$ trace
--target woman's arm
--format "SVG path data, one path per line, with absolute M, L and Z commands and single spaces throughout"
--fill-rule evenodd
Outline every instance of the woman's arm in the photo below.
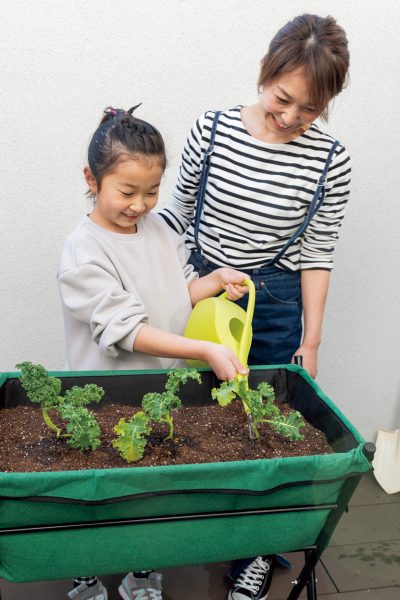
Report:
M 333 262 L 333 255 L 349 196 L 351 168 L 350 158 L 343 145 L 333 159 L 328 175 L 327 190 L 323 204 L 311 221 L 302 239 L 300 263 L 302 294 L 304 317 L 304 328 L 303 341 L 295 354 L 303 355 L 303 365 L 314 378 L 317 373 L 317 354 L 321 339 L 322 326 L 331 270 Z
M 205 129 L 204 125 L 207 117 L 212 120 L 214 113 L 206 113 L 199 118 L 193 126 L 189 134 L 183 149 L 177 182 L 167 206 L 160 211 L 160 214 L 169 226 L 179 234 L 185 233 L 189 226 L 193 218 L 195 211 L 195 206 L 201 172 L 202 157 L 209 144 L 209 138 L 210 132 Z
M 351 165 L 350 158 L 345 148 L 341 147 L 333 159 L 328 174 L 325 197 L 322 205 L 307 227 L 302 239 L 301 246 L 300 269 L 326 269 L 331 270 L 333 266 L 333 257 L 335 248 L 339 235 L 349 197 L 350 187 Z
M 220 380 L 228 381 L 235 378 L 237 373 L 246 374 L 247 370 L 243 367 L 234 353 L 223 345 L 205 341 L 191 339 L 158 329 L 148 325 L 143 325 L 137 334 L 133 346 L 133 350 L 146 354 L 165 357 L 188 359 L 195 359 L 207 362 Z
M 321 340 L 321 336 L 324 312 L 328 291 L 330 276 L 330 271 L 326 270 L 303 270 L 301 273 L 301 284 L 304 319 L 304 328 L 303 339 L 300 347 L 296 350 L 295 355 L 303 355 L 303 367 L 315 378 L 317 374 L 317 356 L 318 350 Z

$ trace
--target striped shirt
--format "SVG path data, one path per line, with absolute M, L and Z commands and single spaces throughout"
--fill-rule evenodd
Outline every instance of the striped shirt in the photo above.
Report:
M 216 265 L 227 266 L 243 270 L 259 268 L 271 260 L 303 222 L 334 139 L 320 130 L 316 124 L 294 140 L 283 144 L 271 144 L 252 137 L 246 130 L 241 120 L 240 105 L 222 113 L 219 118 L 199 229 L 199 241 L 203 256 Z M 332 269 L 334 249 L 348 200 L 351 168 L 349 154 L 340 143 L 335 152 L 328 172 L 324 203 L 311 221 L 306 231 L 287 251 L 277 264 L 278 267 L 294 271 L 301 269 Z M 173 229 L 182 234 L 186 231 L 186 242 L 189 249 L 195 249 L 194 230 L 194 213 L 202 162 L 209 143 L 214 111 L 208 111 L 197 120 L 190 133 L 184 148 L 177 184 L 168 205 L 160 213 Z

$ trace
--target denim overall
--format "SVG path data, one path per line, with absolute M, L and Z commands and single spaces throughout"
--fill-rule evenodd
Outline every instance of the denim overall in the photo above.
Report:
M 290 363 L 294 353 L 300 345 L 302 336 L 302 300 L 300 280 L 300 271 L 291 271 L 275 266 L 280 259 L 297 238 L 303 234 L 311 220 L 324 201 L 326 176 L 338 141 L 335 141 L 331 148 L 304 221 L 277 254 L 262 267 L 252 270 L 244 269 L 255 284 L 256 296 L 254 315 L 252 324 L 253 332 L 253 339 L 248 361 L 249 365 L 283 364 Z M 194 219 L 194 236 L 197 249 L 192 252 L 188 262 L 192 264 L 201 277 L 221 267 L 212 263 L 202 256 L 198 238 L 200 219 L 204 198 L 217 124 L 220 112 L 216 112 L 212 126 L 209 147 L 205 154 L 196 202 L 196 213 Z M 246 310 L 247 304 L 247 296 L 236 302 Z

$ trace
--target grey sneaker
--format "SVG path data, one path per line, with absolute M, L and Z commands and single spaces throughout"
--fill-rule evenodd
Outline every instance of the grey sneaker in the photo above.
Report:
M 100 580 L 97 580 L 96 584 L 92 586 L 82 583 L 67 594 L 68 598 L 72 600 L 108 600 L 108 596 L 107 591 Z
M 129 573 L 122 581 L 118 589 L 120 596 L 125 600 L 162 600 L 162 573 L 152 572 L 146 577 L 134 577 L 132 573 Z

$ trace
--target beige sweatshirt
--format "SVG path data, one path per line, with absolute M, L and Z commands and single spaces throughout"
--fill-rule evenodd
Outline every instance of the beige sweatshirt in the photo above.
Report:
M 188 317 L 192 309 L 188 285 L 197 275 L 192 266 L 186 264 L 188 255 L 181 238 L 169 228 L 158 214 L 150 213 L 139 221 L 136 234 L 121 234 L 108 231 L 97 225 L 87 216 L 69 236 L 64 243 L 58 273 L 58 282 L 64 319 L 67 359 L 67 369 L 75 370 L 162 369 L 185 365 L 184 361 L 174 359 L 154 357 L 133 351 L 133 343 L 140 328 L 146 324 L 177 334 L 183 334 Z

